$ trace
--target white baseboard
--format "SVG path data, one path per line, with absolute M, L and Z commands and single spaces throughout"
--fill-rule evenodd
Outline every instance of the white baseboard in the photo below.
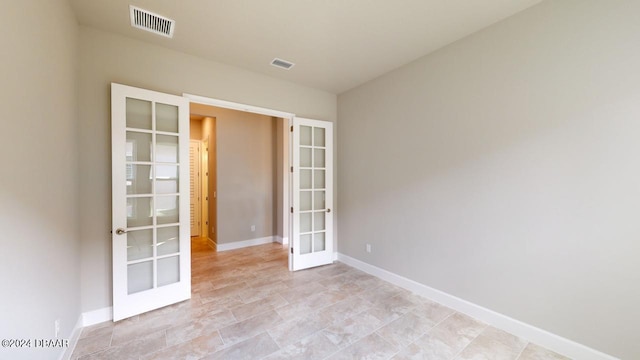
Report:
M 460 312 L 470 316 L 556 352 L 574 359 L 593 360 L 620 360 L 616 358 L 581 344 L 520 321 L 449 294 L 372 265 L 340 253 L 338 253 L 338 261 L 339 261 L 422 296 L 426 297 Z
M 112 307 L 108 307 L 104 308 L 82 313 L 82 326 L 84 327 L 89 326 L 107 321 L 111 321 L 113 318 L 113 314 Z
M 69 338 L 69 345 L 61 355 L 60 354 L 59 360 L 70 360 L 73 352 L 74 351 L 83 328 L 83 315 L 81 314 L 78 319 L 73 329 Z
M 288 237 L 274 236 L 274 242 L 277 242 L 283 245 L 288 245 L 289 241 L 289 239 Z
M 252 239 L 247 240 L 221 244 L 217 244 L 217 251 L 219 252 L 232 250 L 242 248 L 259 245 L 270 243 L 274 242 L 274 237 L 272 236 L 265 237 Z

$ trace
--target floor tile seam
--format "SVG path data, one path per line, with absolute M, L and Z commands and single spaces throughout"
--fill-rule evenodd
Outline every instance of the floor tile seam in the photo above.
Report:
M 472 344 L 480 335 L 489 325 L 487 324 L 485 324 L 485 326 L 481 332 L 470 340 L 468 344 L 467 344 L 455 354 L 454 355 L 451 359 L 456 360 L 454 359 L 458 359 L 458 358 L 462 352 Z
M 339 347 L 340 350 L 345 349 L 359 341 L 364 338 L 373 334 L 374 334 L 383 327 L 396 320 L 397 319 L 395 319 L 388 322 L 384 323 L 370 332 L 369 332 L 364 335 L 357 338 L 343 347 Z M 352 319 L 350 318 L 352 318 L 365 312 L 366 312 L 372 308 L 368 308 L 364 310 L 342 320 Z M 327 326 L 322 329 L 321 329 L 315 333 L 320 332 L 328 329 L 331 326 Z M 375 334 L 377 335 L 382 338 L 379 334 Z
M 359 338 L 355 341 L 350 343 L 343 347 L 339 347 L 336 351 L 323 358 L 322 360 L 325 360 L 330 358 L 336 354 L 347 349 L 363 339 L 368 336 L 375 334 L 375 331 Z M 377 333 L 376 335 L 389 345 L 393 347 L 396 347 L 392 344 L 391 344 L 379 335 Z M 387 358 L 390 359 L 391 357 Z
M 111 343 L 113 335 L 113 332 L 111 333 L 109 342 L 107 346 L 91 352 L 84 354 L 80 356 L 76 356 L 72 359 L 75 359 L 89 355 L 103 350 L 107 348 L 111 347 Z M 97 338 L 100 336 L 98 335 L 93 335 L 95 336 L 86 337 L 82 339 L 79 339 L 78 341 L 86 339 Z M 76 349 L 78 348 L 76 345 Z M 75 348 L 74 351 L 75 353 Z
M 241 321 L 237 321 L 236 323 L 231 323 L 224 326 L 225 328 L 229 326 L 235 325 L 253 318 L 259 315 L 264 314 L 262 313 L 261 313 L 254 316 Z M 244 341 L 252 338 L 256 336 L 255 335 L 247 338 L 241 338 L 241 340 L 234 343 L 231 343 L 227 345 L 231 346 Z M 284 320 L 280 314 L 274 311 L 279 318 L 279 320 L 275 323 L 279 323 L 284 322 Z M 218 330 L 223 341 L 223 343 L 225 343 L 224 339 L 222 336 L 222 331 L 221 333 L 222 328 L 218 329 Z M 266 327 L 263 332 L 266 332 L 269 328 L 270 327 Z M 265 311 L 265 313 L 267 312 L 269 311 Z M 262 332 L 258 333 L 261 334 Z
M 423 332 L 419 333 L 409 344 L 405 346 L 399 345 L 400 346 L 400 350 L 398 352 L 402 351 L 405 347 L 406 348 L 422 337 L 437 326 L 440 322 L 438 323 L 433 322 L 433 326 L 432 324 L 428 329 Z M 399 320 L 401 317 L 399 318 L 391 321 L 385 325 L 383 327 L 390 324 L 395 321 Z M 383 328 L 378 328 L 380 329 L 376 329 L 375 333 L 377 333 Z M 410 314 L 409 313 L 402 315 L 404 316 L 408 314 Z M 383 335 L 379 334 L 378 335 L 382 337 L 382 336 Z M 441 322 L 444 321 L 443 319 Z
M 408 348 L 412 345 L 415 345 L 422 349 L 422 347 L 415 343 L 425 335 L 443 322 L 457 312 L 454 311 L 443 319 L 438 322 L 434 322 L 434 325 L 423 333 L 418 336 L 406 346 L 401 346 L 401 348 L 390 357 L 390 359 L 399 354 L 404 350 Z M 376 332 L 380 330 L 378 329 L 377 328 Z
M 331 326 L 325 326 L 321 328 L 297 340 L 283 347 L 280 349 L 284 349 L 288 347 L 301 342 L 308 338 L 310 338 L 318 334 L 322 335 L 326 337 L 324 334 L 320 334 L 325 330 L 327 329 Z M 351 343 L 346 346 L 342 348 L 338 347 L 340 349 L 342 349 L 347 347 L 352 344 Z M 279 346 L 278 342 L 274 340 Z
M 242 322 L 253 318 L 257 316 L 262 315 L 270 311 L 275 311 L 277 315 L 281 317 L 282 318 L 280 314 L 275 310 L 278 308 L 274 308 L 272 307 L 268 309 L 266 309 L 247 318 L 241 320 L 237 320 L 238 318 L 233 314 L 233 310 L 229 309 L 236 320 L 236 322 Z M 228 324 L 231 325 L 233 324 Z
M 222 340 L 221 336 L 220 335 L 219 328 L 216 328 L 212 330 L 208 330 L 203 333 L 200 333 L 200 334 L 182 341 L 176 343 L 171 345 L 168 345 L 168 337 L 166 338 L 167 340 L 167 346 L 162 350 L 172 347 L 182 345 L 202 336 L 211 335 L 215 333 L 217 333 L 219 338 Z M 166 331 L 165 332 L 165 336 L 167 336 Z
M 518 353 L 520 354 L 529 343 L 529 340 L 515 335 L 504 330 L 496 327 L 490 324 L 483 330 L 483 333 L 490 327 L 492 327 L 503 332 L 516 338 L 524 341 L 525 342 L 524 346 L 518 348 Z M 498 338 L 487 336 L 487 338 L 507 347 L 512 348 L 514 344 L 509 344 L 509 343 Z M 481 334 L 479 336 L 483 334 L 481 333 Z
M 109 349 L 114 348 L 119 346 L 121 345 L 117 345 L 113 346 L 112 344 L 113 338 L 113 331 L 110 337 L 109 345 L 107 346 L 88 353 L 84 354 L 80 356 L 76 356 L 75 359 L 78 359 L 85 358 L 88 356 L 99 353 L 99 352 L 106 351 Z
M 520 350 L 518 354 L 515 358 L 515 360 L 519 360 L 527 347 L 531 344 L 531 342 L 527 340 L 525 345 Z
M 389 345 L 396 349 L 400 348 L 399 349 L 398 351 L 401 351 L 403 348 L 403 346 L 399 345 L 400 346 L 396 347 L 397 346 L 391 343 L 386 339 L 380 335 L 376 332 L 373 332 L 373 333 L 366 336 L 369 336 L 373 334 L 375 334 L 376 335 L 385 342 Z
M 278 350 L 272 352 L 261 357 L 260 356 L 260 360 L 267 358 L 267 357 L 279 352 L 282 351 L 282 348 L 269 332 L 267 329 L 265 332 L 269 337 L 276 345 L 278 348 Z

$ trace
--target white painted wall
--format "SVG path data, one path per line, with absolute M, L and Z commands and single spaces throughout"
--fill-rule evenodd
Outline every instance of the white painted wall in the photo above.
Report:
M 10 32 L 0 38 L 0 80 L 0 107 L 1 111 L 0 151 L 2 162 L 0 173 L 0 289 L 0 339 L 55 339 L 54 320 L 60 319 L 60 339 L 69 339 L 80 314 L 80 280 L 78 222 L 77 113 L 77 69 L 78 29 L 74 15 L 67 1 L 3 1 L 0 13 L 0 21 Z M 2 348 L 0 354 L 1 359 L 57 359 L 65 349 L 61 348 Z
M 339 95 L 338 196 L 341 203 L 339 252 L 626 360 L 640 358 L 638 335 L 640 292 L 640 113 L 640 26 L 638 1 L 563 0 L 545 2 L 353 90 Z M 373 253 L 365 253 L 365 243 L 372 243 Z
M 111 274 L 110 135 L 109 83 L 114 82 L 174 94 L 188 93 L 294 113 L 307 117 L 317 118 L 335 122 L 337 117 L 336 95 L 282 81 L 218 63 L 208 61 L 158 46 L 80 26 L 79 111 L 80 120 L 79 134 L 82 151 L 80 155 L 80 205 L 83 210 L 79 218 L 82 243 L 81 256 L 82 260 L 81 271 L 82 311 L 86 312 L 111 306 Z

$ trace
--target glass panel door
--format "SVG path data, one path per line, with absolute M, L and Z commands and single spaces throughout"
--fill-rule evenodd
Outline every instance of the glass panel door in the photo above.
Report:
M 113 260 L 113 313 L 115 321 L 190 298 L 190 276 L 189 207 L 188 156 L 189 137 L 188 130 L 188 101 L 180 97 L 112 83 L 112 154 Z
M 292 270 L 296 270 L 328 264 L 333 261 L 333 214 L 331 210 L 333 201 L 332 134 L 332 123 L 309 119 L 295 118 L 293 133 L 293 210 L 293 238 L 291 256 L 294 258 L 290 262 Z

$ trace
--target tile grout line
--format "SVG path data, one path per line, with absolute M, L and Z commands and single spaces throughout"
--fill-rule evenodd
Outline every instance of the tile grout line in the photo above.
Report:
M 525 350 L 531 343 L 530 341 L 527 341 L 518 354 L 515 358 L 514 360 L 518 360 L 521 357 Z

